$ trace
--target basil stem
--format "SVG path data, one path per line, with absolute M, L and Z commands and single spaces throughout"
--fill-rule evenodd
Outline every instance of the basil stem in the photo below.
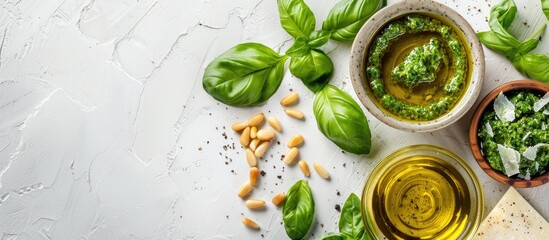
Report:
M 236 46 L 223 53 L 208 65 L 203 76 L 203 87 L 207 93 L 219 101 L 232 106 L 245 106 L 259 104 L 264 102 L 274 94 L 280 85 L 284 74 L 284 66 L 285 60 L 289 57 L 280 55 L 268 47 L 258 43 L 244 43 Z
M 313 104 L 313 110 L 319 130 L 329 139 L 342 149 L 355 154 L 366 154 L 370 152 L 371 142 L 371 136 L 368 123 L 365 115 L 360 107 L 349 94 L 341 90 L 334 86 L 327 84 L 323 89 L 319 91 L 315 97 Z
M 312 194 L 308 183 L 304 180 L 300 180 L 293 185 L 289 190 L 282 210 L 284 226 L 287 234 L 292 240 L 303 239 L 309 231 L 313 220 L 315 210 L 315 206 Z
M 286 31 L 289 34 L 295 39 L 302 37 L 308 37 L 314 29 L 316 20 L 313 13 L 303 0 L 277 0 L 278 9 L 279 11 L 280 21 L 282 26 Z
M 323 23 L 322 29 L 327 30 L 331 32 L 331 39 L 338 41 L 352 41 L 362 26 L 373 14 L 386 5 L 386 0 L 342 0 L 336 4 L 329 13 L 327 18 Z
M 330 58 L 322 51 L 318 49 L 311 49 L 307 54 L 300 57 L 292 57 L 290 61 L 290 72 L 295 76 L 302 80 L 305 86 L 315 93 L 321 90 L 329 81 L 331 77 L 333 70 L 333 64 Z

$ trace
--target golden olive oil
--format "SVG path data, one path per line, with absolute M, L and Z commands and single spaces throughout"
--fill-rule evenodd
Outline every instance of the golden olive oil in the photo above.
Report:
M 384 235 L 390 239 L 456 239 L 466 227 L 471 206 L 471 202 L 467 185 L 464 179 L 454 167 L 443 160 L 432 156 L 422 155 L 405 158 L 390 168 L 378 181 L 373 192 L 373 215 L 377 216 L 374 220 Z

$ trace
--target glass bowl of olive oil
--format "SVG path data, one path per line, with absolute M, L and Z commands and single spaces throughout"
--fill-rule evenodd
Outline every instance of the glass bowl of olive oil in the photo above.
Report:
M 412 145 L 398 150 L 389 155 L 378 164 L 367 179 L 362 195 L 362 211 L 363 219 L 370 234 L 379 238 L 396 239 L 466 239 L 473 236 L 482 220 L 484 208 L 483 193 L 478 179 L 465 160 L 447 149 L 431 145 Z

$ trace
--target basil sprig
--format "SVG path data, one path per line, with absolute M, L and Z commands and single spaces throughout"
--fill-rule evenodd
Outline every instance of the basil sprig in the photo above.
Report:
M 538 46 L 539 42 L 539 36 L 545 31 L 546 23 L 541 27 L 526 40 L 521 42 L 507 31 L 507 29 L 513 21 L 517 12 L 517 7 L 513 0 L 504 0 L 498 4 L 493 6 L 490 13 L 489 25 L 491 30 L 477 33 L 477 35 L 482 43 L 488 48 L 505 55 L 508 60 L 512 61 L 516 69 L 528 77 L 545 82 L 549 82 L 549 56 L 541 54 L 536 54 L 528 53 Z M 545 13 L 549 13 L 549 0 L 542 0 L 542 6 Z
M 323 134 L 343 150 L 356 154 L 366 154 L 370 152 L 371 142 L 371 135 L 367 121 L 363 111 L 353 98 L 347 93 L 332 85 L 326 85 L 315 97 L 313 104 L 313 110 L 317 123 L 318 127 Z
M 386 5 L 386 0 L 371 0 L 367 1 L 361 0 L 343 0 L 338 3 L 335 6 L 329 13 L 327 18 L 323 23 L 322 29 L 327 30 L 331 32 L 331 39 L 344 42 L 353 40 L 362 26 L 373 14 Z
M 322 236 L 317 240 L 368 240 L 372 238 L 366 229 L 364 224 L 362 220 L 361 209 L 361 204 L 360 200 L 356 194 L 351 193 L 347 199 L 345 203 L 341 212 L 339 223 L 339 233 L 329 233 Z
M 303 180 L 300 180 L 293 185 L 289 190 L 282 210 L 284 226 L 287 234 L 292 240 L 303 239 L 307 234 L 312 224 L 315 210 L 315 205 L 311 190 L 307 181 Z

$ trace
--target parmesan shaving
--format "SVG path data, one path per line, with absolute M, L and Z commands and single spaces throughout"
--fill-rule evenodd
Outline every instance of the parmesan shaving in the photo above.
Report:
M 527 132 L 523 138 L 522 137 L 522 141 L 524 141 L 530 136 L 531 132 Z
M 549 109 L 548 111 L 547 109 L 543 111 L 543 114 L 548 115 L 549 115 Z
M 515 117 L 515 107 L 501 91 L 500 93 L 494 102 L 494 109 L 497 116 L 501 121 L 506 122 L 510 122 L 514 121 Z
M 490 137 L 494 137 L 493 129 L 492 128 L 489 122 L 486 122 L 485 126 L 488 134 L 489 134 Z
M 535 164 L 536 172 L 539 171 L 539 162 L 536 161 Z
M 497 144 L 499 154 L 505 169 L 505 174 L 509 177 L 519 173 L 519 164 L 521 156 L 519 152 L 511 148 L 506 147 L 500 144 Z
M 541 110 L 548 102 L 549 104 L 549 92 L 547 92 L 541 99 L 534 103 L 533 108 L 535 112 L 537 112 Z M 545 111 L 544 112 L 545 114 Z
M 539 143 L 537 144 L 529 147 L 524 151 L 522 155 L 526 158 L 531 161 L 535 160 L 535 159 L 537 156 L 538 149 L 541 147 L 549 147 L 549 144 L 543 143 Z

